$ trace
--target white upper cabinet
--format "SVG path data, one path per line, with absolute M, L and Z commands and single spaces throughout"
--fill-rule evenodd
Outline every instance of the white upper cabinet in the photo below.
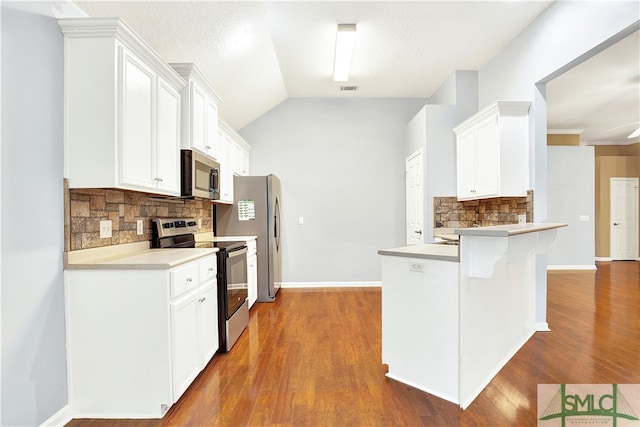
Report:
M 64 120 L 65 172 L 70 188 L 119 188 L 168 195 L 180 195 L 179 170 L 180 128 L 180 91 L 185 85 L 184 80 L 123 22 L 117 18 L 72 18 L 58 20 L 64 36 Z
M 218 137 L 218 105 L 222 102 L 222 98 L 193 63 L 175 63 L 170 65 L 184 79 L 187 84 L 182 91 L 182 121 L 181 148 L 195 150 L 215 160 L 220 162 L 221 149 Z
M 467 200 L 497 197 L 512 197 L 525 196 L 529 187 L 529 141 L 528 112 L 531 102 L 498 101 L 491 104 L 455 128 L 456 140 L 457 175 L 457 196 L 459 200 Z
M 243 141 L 234 141 L 234 169 L 233 171 L 234 175 L 244 176 L 249 174 L 249 153 L 250 147 Z
M 219 118 L 218 125 L 218 140 L 221 152 L 219 161 L 220 165 L 220 184 L 221 190 L 220 203 L 234 203 L 233 180 L 234 175 L 249 175 L 249 157 L 250 145 L 246 143 L 242 137 L 223 120 Z

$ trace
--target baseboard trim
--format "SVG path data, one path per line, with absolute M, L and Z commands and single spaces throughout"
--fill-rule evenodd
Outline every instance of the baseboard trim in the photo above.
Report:
M 66 405 L 39 426 L 41 427 L 61 427 L 65 425 L 72 420 L 71 409 L 69 405 Z
M 547 266 L 547 270 L 597 270 L 597 268 L 594 263 L 593 265 L 549 265 Z
M 612 258 L 608 257 L 595 257 L 595 261 L 599 261 L 604 262 L 612 261 Z
M 281 288 L 327 288 L 350 287 L 381 287 L 381 282 L 375 281 L 342 281 L 338 282 L 281 282 Z
M 546 321 L 544 322 L 535 322 L 534 324 L 534 328 L 536 332 L 546 332 L 550 331 L 550 329 L 547 322 Z

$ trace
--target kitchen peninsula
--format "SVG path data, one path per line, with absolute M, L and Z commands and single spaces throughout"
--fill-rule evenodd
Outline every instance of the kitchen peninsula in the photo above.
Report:
M 496 226 L 457 229 L 453 232 L 460 237 L 458 245 L 438 243 L 409 246 L 377 251 L 382 257 L 382 362 L 388 365 L 387 377 L 394 379 L 460 405 L 465 410 L 497 373 L 535 332 L 536 278 L 536 254 L 543 254 L 556 237 L 557 229 L 567 225 L 556 223 L 525 223 Z

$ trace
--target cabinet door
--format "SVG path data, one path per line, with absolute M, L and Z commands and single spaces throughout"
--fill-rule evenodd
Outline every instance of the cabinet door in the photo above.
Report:
M 457 163 L 457 195 L 459 199 L 472 198 L 475 196 L 475 153 L 474 134 L 472 128 L 470 130 L 462 134 L 457 137 L 456 153 Z
M 206 153 L 217 161 L 220 159 L 220 151 L 218 133 L 218 107 L 213 101 L 207 100 L 206 110 L 207 130 L 207 134 L 205 147 Z
M 159 78 L 158 85 L 158 109 L 157 113 L 158 123 L 157 127 L 156 174 L 157 188 L 163 192 L 168 194 L 179 195 L 180 189 L 179 175 L 180 135 L 180 94 Z
M 197 292 L 192 292 L 171 304 L 171 335 L 172 355 L 173 401 L 177 401 L 195 378 L 200 371 L 200 358 L 198 342 L 198 309 Z
M 132 54 L 122 48 L 120 52 L 121 78 L 121 110 L 120 121 L 121 125 L 120 156 L 120 179 L 122 183 L 149 188 L 155 188 L 154 171 L 154 130 L 155 122 L 154 118 L 155 110 L 155 74 Z
M 235 144 L 231 138 L 223 132 L 219 132 L 219 140 L 221 144 L 222 152 L 220 163 L 220 182 L 221 192 L 220 201 L 229 203 L 233 203 L 234 199 L 233 188 L 233 162 L 234 144 Z
M 257 255 L 254 254 L 247 257 L 247 265 L 248 295 L 248 299 L 249 309 L 257 300 Z
M 475 166 L 475 197 L 490 197 L 499 195 L 500 163 L 500 143 L 498 131 L 498 118 L 496 114 L 484 121 L 474 128 L 475 150 L 476 155 Z
M 218 315 L 217 292 L 217 284 L 215 280 L 211 280 L 208 285 L 205 284 L 198 298 L 199 310 L 201 353 L 201 369 L 210 361 L 219 346 Z
M 206 129 L 207 125 L 206 120 L 206 97 L 205 95 L 198 86 L 192 83 L 191 88 L 191 146 L 192 148 L 205 153 L 206 137 Z
M 243 176 L 248 174 L 248 159 L 249 155 L 247 150 L 243 147 L 238 144 L 234 143 L 234 174 L 236 175 Z

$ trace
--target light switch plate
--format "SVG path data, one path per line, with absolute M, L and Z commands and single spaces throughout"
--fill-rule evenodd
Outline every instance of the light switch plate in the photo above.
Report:
M 144 231 L 143 228 L 144 224 L 142 219 L 138 219 L 137 222 L 137 235 L 142 235 Z
M 103 220 L 101 221 L 100 222 L 100 238 L 111 238 L 112 236 L 112 221 L 110 220 Z
M 579 215 L 579 221 L 584 222 L 589 222 L 590 220 L 590 216 L 588 215 Z
M 298 223 L 299 225 L 303 225 L 304 223 L 304 217 L 300 216 L 298 219 Z

